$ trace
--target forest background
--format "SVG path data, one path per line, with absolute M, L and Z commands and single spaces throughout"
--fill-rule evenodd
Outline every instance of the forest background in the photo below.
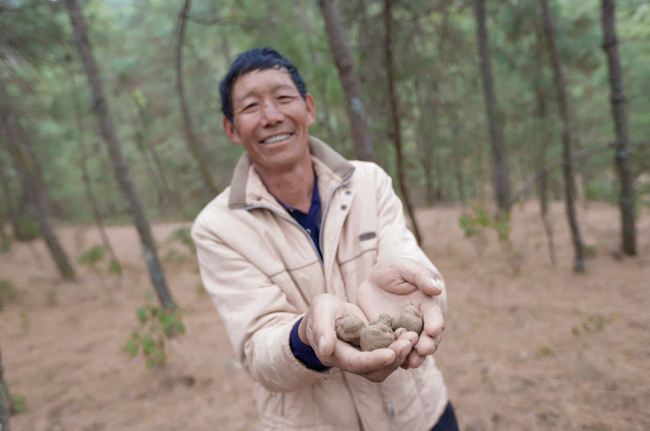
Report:
M 115 317 L 116 302 L 127 316 L 113 340 L 155 369 L 167 363 L 167 374 L 142 380 L 174 387 L 188 375 L 169 371 L 169 344 L 179 352 L 194 300 L 207 301 L 193 289 L 198 283 L 188 224 L 215 193 L 225 188 L 242 149 L 230 143 L 222 130 L 217 84 L 236 54 L 251 47 L 273 46 L 297 65 L 317 103 L 318 120 L 311 132 L 347 157 L 376 161 L 393 176 L 413 229 L 434 261 L 472 261 L 490 256 L 504 266 L 472 268 L 490 286 L 490 278 L 534 276 L 539 267 L 542 286 L 561 273 L 563 288 L 590 286 L 595 272 L 612 284 L 614 275 L 637 287 L 647 284 L 650 187 L 650 4 L 647 0 L 597 1 L 540 0 L 334 1 L 125 0 L 59 1 L 1 0 L 0 5 L 0 269 L 0 310 L 4 309 L 0 343 L 8 388 L 0 387 L 0 418 L 9 425 L 9 410 L 20 414 L 11 419 L 28 429 L 89 429 L 118 428 L 109 419 L 74 426 L 75 410 L 54 406 L 57 396 L 40 399 L 30 394 L 30 370 L 43 364 L 25 365 L 24 356 L 36 344 L 37 313 L 75 313 L 82 323 L 84 307 L 74 304 L 96 286 L 104 286 L 88 303 L 110 299 Z M 508 422 L 489 409 L 460 417 L 467 427 L 516 430 L 522 423 L 545 429 L 570 423 L 574 429 L 642 428 L 650 419 L 629 398 L 650 399 L 650 394 L 635 386 L 624 407 L 612 407 L 615 419 L 571 423 L 571 412 L 543 411 Z M 580 333 L 605 332 L 617 318 L 612 313 L 584 311 L 608 296 L 596 288 L 586 295 L 593 300 L 570 326 Z M 244 377 L 237 377 L 233 407 L 247 412 L 252 408 Z M 539 358 L 561 360 L 560 349 L 544 343 L 531 348 Z M 647 292 L 640 303 L 612 304 L 617 317 L 647 301 Z M 255 423 L 253 413 L 242 422 L 228 422 L 233 429 L 249 429 Z M 544 300 L 510 289 L 523 304 Z M 178 272 L 189 278 L 191 300 L 178 279 Z M 625 376 L 649 378 L 647 365 Z M 471 248 L 444 254 L 462 240 Z M 627 326 L 648 329 L 647 317 Z M 450 262 L 450 273 L 469 270 Z M 467 329 L 465 346 L 478 335 Z M 571 271 L 587 272 L 586 278 L 572 278 Z M 533 251 L 525 237 L 540 239 Z M 158 300 L 144 298 L 147 291 L 155 292 Z M 146 259 L 134 252 L 141 243 Z M 630 335 L 631 346 L 641 343 Z M 90 349 L 99 357 L 106 351 Z

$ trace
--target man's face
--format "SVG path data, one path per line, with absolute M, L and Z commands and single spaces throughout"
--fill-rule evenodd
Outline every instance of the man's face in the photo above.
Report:
M 281 173 L 290 171 L 296 165 L 309 160 L 308 139 L 308 130 L 315 120 L 315 109 L 312 97 L 308 95 L 303 100 L 286 69 L 268 69 L 254 71 L 239 77 L 234 84 L 231 97 L 233 106 L 234 122 L 224 118 L 223 125 L 231 141 L 243 145 L 255 166 L 267 173 Z

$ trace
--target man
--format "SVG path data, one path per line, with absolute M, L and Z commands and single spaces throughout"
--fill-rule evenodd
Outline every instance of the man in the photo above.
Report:
M 235 168 L 231 185 L 201 212 L 192 229 L 203 281 L 223 320 L 230 339 L 242 363 L 255 382 L 255 393 L 263 429 L 292 430 L 415 430 L 444 429 L 446 423 L 456 424 L 440 372 L 436 368 L 432 356 L 440 340 L 446 299 L 442 278 L 417 245 L 406 227 L 401 206 L 387 174 L 373 163 L 348 161 L 308 133 L 316 118 L 315 104 L 296 68 L 277 52 L 265 47 L 240 54 L 220 84 L 224 128 L 231 141 L 242 145 L 246 151 Z M 421 335 L 400 331 L 396 340 L 388 347 L 365 353 L 336 338 L 335 322 L 351 312 L 369 321 L 384 312 L 395 313 L 399 306 L 410 301 L 424 313 L 425 328 Z

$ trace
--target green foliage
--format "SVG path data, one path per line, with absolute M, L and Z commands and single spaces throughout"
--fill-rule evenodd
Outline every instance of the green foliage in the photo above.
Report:
M 183 335 L 185 332 L 185 326 L 182 320 L 182 313 L 180 309 L 170 310 L 165 309 L 153 304 L 151 296 L 149 296 L 146 304 L 140 307 L 136 311 L 136 315 L 138 323 L 138 328 L 133 331 L 124 348 L 127 353 L 132 357 L 143 356 L 147 368 L 158 367 L 163 367 L 166 363 L 167 359 L 166 346 L 166 340 L 178 335 Z
M 165 252 L 163 258 L 164 262 L 168 263 L 177 264 L 181 264 L 186 262 L 189 260 L 189 256 L 182 252 L 175 249 L 170 249 Z
M 105 246 L 98 244 L 88 248 L 77 259 L 79 264 L 89 267 L 95 270 L 97 269 L 97 264 L 103 261 L 108 254 Z M 107 269 L 110 274 L 117 275 L 122 274 L 122 266 L 118 260 L 111 258 L 108 263 Z
M 18 394 L 14 393 L 10 394 L 11 400 L 11 404 L 12 408 L 11 413 L 13 415 L 17 415 L 25 413 L 27 410 L 27 402 L 25 396 Z
M 186 227 L 182 227 L 177 229 L 168 237 L 168 241 L 177 242 L 181 244 L 189 250 L 190 254 L 194 254 L 195 247 L 193 241 L 191 237 L 191 233 L 190 228 Z
M 409 167 L 406 181 L 418 204 L 464 199 L 468 201 L 486 199 L 489 193 L 490 158 L 481 83 L 477 78 L 476 38 L 473 11 L 465 2 L 449 1 L 432 8 L 429 1 L 417 0 L 394 4 L 396 83 L 400 101 L 404 159 Z M 173 47 L 180 4 L 176 2 L 89 1 L 82 4 L 114 118 L 134 184 L 148 214 L 160 219 L 176 220 L 194 217 L 208 199 L 183 137 L 175 78 Z M 100 198 L 100 211 L 110 223 L 125 222 L 127 210 L 102 143 L 95 131 L 91 100 L 72 38 L 66 10 L 60 1 L 0 0 L 0 70 L 19 113 L 43 168 L 43 175 L 57 214 L 65 222 L 92 221 L 78 167 L 80 141 L 87 143 L 91 187 Z M 207 145 L 209 162 L 219 187 L 225 187 L 242 148 L 230 144 L 220 127 L 217 85 L 235 55 L 249 47 L 267 45 L 269 41 L 298 66 L 318 107 L 318 118 L 312 131 L 346 156 L 354 156 L 345 98 L 329 48 L 317 2 L 275 2 L 199 0 L 192 3 L 188 25 L 183 57 L 186 88 L 197 138 Z M 539 2 L 524 0 L 514 2 L 489 2 L 487 10 L 495 89 L 498 95 L 513 189 L 540 166 L 539 150 L 543 131 L 547 160 L 561 155 L 557 110 L 548 60 L 538 41 Z M 575 125 L 576 149 L 611 141 L 614 136 L 606 61 L 602 48 L 599 2 L 551 1 Z M 378 162 L 392 174 L 395 153 L 387 143 L 386 86 L 382 39 L 384 33 L 381 2 L 338 2 L 356 68 L 360 76 L 364 106 Z M 617 19 L 631 142 L 643 142 L 650 133 L 650 89 L 650 51 L 646 48 L 650 30 L 650 9 L 645 1 L 629 1 L 618 4 Z M 618 180 L 611 177 L 611 155 L 580 161 L 579 171 L 590 173 L 586 198 L 616 202 Z M 478 235 L 477 230 L 495 229 L 503 240 L 508 228 L 485 224 L 485 220 L 464 220 L 467 236 Z M 551 195 L 561 196 L 560 168 L 550 173 Z M 546 119 L 537 118 L 536 86 L 545 97 Z M 23 199 L 20 180 L 10 172 L 9 181 L 17 201 Z M 30 225 L 25 236 L 17 233 L 16 240 L 34 239 L 39 235 L 35 224 Z M 650 205 L 647 182 L 639 186 L 641 204 Z M 187 230 L 174 239 L 190 249 L 191 241 Z M 641 153 L 632 151 L 631 161 L 640 168 Z M 215 18 L 219 25 L 202 25 L 196 21 Z M 160 171 L 165 171 L 165 186 Z
M 122 274 L 122 267 L 118 260 L 112 259 L 111 258 L 109 265 L 109 271 L 111 274 L 118 275 Z
M 12 238 L 5 233 L 3 228 L 5 227 L 0 225 L 0 229 L 3 229 L 3 230 L 0 234 L 0 254 L 6 253 L 6 252 L 10 251 L 12 243 Z
M 615 319 L 612 317 L 610 317 L 599 314 L 593 314 L 587 316 L 581 323 L 577 324 L 572 327 L 572 335 L 577 336 L 588 333 L 595 333 L 602 332 L 608 324 L 609 324 Z
M 586 244 L 584 247 L 585 254 L 587 258 L 592 258 L 596 257 L 598 253 L 598 249 L 596 245 L 590 244 Z
M 619 185 L 610 179 L 604 178 L 598 178 L 587 183 L 585 189 L 585 198 L 592 201 L 604 201 L 612 204 L 616 204 L 618 197 L 618 193 Z
M 100 245 L 94 245 L 81 254 L 78 258 L 78 263 L 85 266 L 94 267 L 97 263 L 103 259 L 106 254 L 106 250 L 104 246 Z
M 0 311 L 2 311 L 5 304 L 14 303 L 18 298 L 18 292 L 11 282 L 5 279 L 0 279 Z
M 40 230 L 36 222 L 30 217 L 24 216 L 19 219 L 15 227 L 14 237 L 17 241 L 21 241 L 26 242 L 34 240 L 40 236 Z
M 504 218 L 500 218 L 492 216 L 483 208 L 479 207 L 474 207 L 472 213 L 463 213 L 459 218 L 459 225 L 463 231 L 465 237 L 470 238 L 484 235 L 484 231 L 491 229 L 495 231 L 500 242 L 505 243 L 509 243 L 510 227 L 509 221 Z
M 542 357 L 546 357 L 555 356 L 555 350 L 551 347 L 547 345 L 543 345 L 537 349 L 536 356 L 540 358 Z

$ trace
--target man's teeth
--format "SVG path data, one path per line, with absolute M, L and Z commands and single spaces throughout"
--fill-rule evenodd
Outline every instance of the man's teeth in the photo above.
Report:
M 283 141 L 290 138 L 292 134 L 283 134 L 281 135 L 277 135 L 269 138 L 263 141 L 263 143 L 268 144 L 270 144 L 278 142 Z

